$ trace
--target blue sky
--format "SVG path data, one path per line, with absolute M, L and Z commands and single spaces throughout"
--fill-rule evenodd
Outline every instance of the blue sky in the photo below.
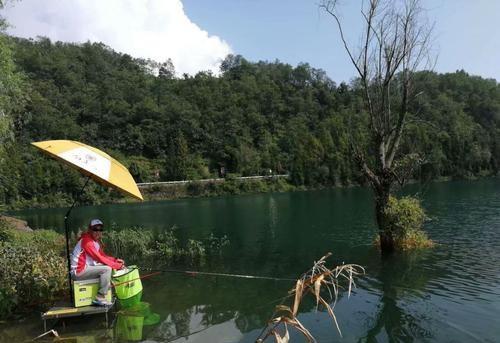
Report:
M 55 41 L 77 42 L 94 41 L 103 42 L 117 51 L 127 53 L 135 57 L 149 58 L 161 62 L 171 58 L 179 75 L 183 73 L 194 74 L 201 70 L 210 70 L 217 74 L 222 59 L 229 53 L 240 54 L 252 61 L 267 60 L 272 62 L 276 59 L 294 65 L 307 61 L 312 67 L 324 69 L 335 82 L 348 81 L 356 75 L 343 50 L 334 21 L 317 7 L 320 0 L 72 0 L 24 0 L 10 2 L 2 13 L 13 26 L 7 30 L 10 34 L 23 37 L 46 36 Z M 435 70 L 439 72 L 453 72 L 459 69 L 464 69 L 471 74 L 500 80 L 500 0 L 422 0 L 423 6 L 427 8 L 430 21 L 435 22 L 435 43 L 434 50 L 438 57 Z M 361 0 L 340 0 L 344 5 L 342 11 L 347 35 L 355 44 L 361 28 L 359 13 Z
M 290 0 L 286 1 L 268 0 L 183 0 L 184 10 L 188 17 L 202 28 L 226 41 L 235 53 L 240 54 L 251 61 L 276 59 L 295 65 L 300 62 L 306 62 L 314 67 L 324 69 L 330 77 L 336 81 L 347 81 L 354 76 L 354 71 L 341 47 L 338 34 L 331 18 L 319 10 L 315 0 Z M 468 73 L 496 79 L 500 82 L 500 0 L 427 0 L 422 3 L 428 10 L 428 18 L 435 23 L 435 51 L 437 55 L 436 72 L 453 72 L 458 69 L 465 69 Z M 347 30 L 355 42 L 359 29 L 359 1 L 344 0 L 343 14 Z

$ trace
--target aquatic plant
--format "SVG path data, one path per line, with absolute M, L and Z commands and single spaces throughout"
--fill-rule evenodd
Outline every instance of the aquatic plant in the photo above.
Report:
M 218 237 L 212 234 L 205 239 L 201 240 L 189 239 L 182 241 L 178 238 L 178 229 L 175 225 L 169 229 L 158 232 L 154 232 L 150 230 L 145 230 L 139 227 L 118 229 L 116 225 L 112 224 L 112 229 L 107 231 L 103 238 L 103 242 L 108 252 L 115 256 L 119 256 L 127 261 L 127 263 L 139 263 L 143 264 L 148 262 L 161 263 L 167 263 L 184 259 L 191 264 L 201 262 L 207 257 L 214 256 L 220 256 L 223 250 L 229 243 L 227 236 Z
M 180 253 L 179 240 L 175 234 L 175 226 L 169 230 L 159 233 L 156 238 L 156 246 L 157 252 L 161 254 L 164 257 L 168 259 L 172 258 Z
M 203 243 L 199 241 L 191 239 L 189 239 L 186 245 L 185 254 L 191 258 L 192 259 L 201 258 L 205 256 L 206 255 L 206 251 L 205 247 Z
M 150 257 L 156 253 L 156 250 L 153 243 L 155 238 L 153 232 L 136 227 L 119 229 L 116 224 L 112 224 L 110 230 L 106 230 L 106 232 L 103 236 L 103 243 L 105 250 L 110 252 L 113 256 L 119 256 L 136 262 L 142 259 Z
M 222 237 L 218 237 L 216 236 L 212 233 L 210 233 L 206 240 L 206 250 L 208 254 L 212 256 L 221 255 L 225 247 L 227 247 L 230 243 L 229 239 L 228 239 L 227 235 L 223 235 Z
M 303 299 L 306 295 L 310 294 L 316 299 L 316 310 L 320 305 L 325 308 L 332 319 L 340 335 L 342 334 L 335 315 L 334 309 L 341 291 L 343 289 L 347 288 L 347 295 L 350 296 L 352 289 L 356 287 L 354 279 L 365 272 L 364 268 L 355 264 L 343 264 L 331 269 L 327 268 L 325 264 L 326 260 L 332 253 L 328 253 L 315 263 L 312 268 L 305 273 L 297 280 L 294 288 L 289 291 L 289 296 L 294 298 L 291 306 L 282 304 L 277 306 L 274 313 L 267 326 L 263 329 L 255 343 L 261 343 L 265 341 L 269 338 L 274 338 L 276 343 L 288 343 L 290 338 L 288 327 L 292 327 L 302 334 L 308 342 L 317 342 L 312 334 L 300 321 L 297 316 Z M 341 285 L 341 281 L 346 283 L 345 288 Z
M 434 245 L 433 241 L 429 239 L 425 231 L 423 231 L 423 224 L 427 217 L 419 199 L 409 196 L 403 197 L 399 199 L 392 196 L 389 199 L 389 203 L 385 212 L 388 225 L 391 229 L 393 234 L 396 249 L 406 250 L 431 247 Z

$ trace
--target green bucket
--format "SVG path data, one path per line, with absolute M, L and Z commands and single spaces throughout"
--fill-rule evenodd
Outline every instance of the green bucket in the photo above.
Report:
M 143 289 L 139 274 L 139 269 L 135 266 L 131 266 L 126 270 L 120 270 L 116 272 L 113 276 L 113 285 L 115 286 L 115 290 L 117 298 L 121 300 L 130 298 L 140 293 Z
M 142 291 L 136 295 L 126 299 L 119 299 L 119 304 L 121 309 L 127 309 L 133 307 L 141 302 L 142 295 Z

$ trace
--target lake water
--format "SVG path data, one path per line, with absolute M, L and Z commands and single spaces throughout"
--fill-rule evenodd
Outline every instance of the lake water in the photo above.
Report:
M 500 180 L 489 179 L 480 181 L 435 183 L 422 188 L 416 185 L 409 186 L 407 193 L 419 193 L 431 220 L 425 224 L 428 233 L 439 245 L 432 249 L 382 258 L 372 244 L 375 233 L 370 190 L 358 188 L 274 194 L 266 194 L 144 203 L 81 207 L 73 212 L 71 224 L 72 229 L 85 226 L 90 218 L 97 217 L 108 223 L 114 222 L 121 227 L 140 226 L 147 230 L 162 230 L 176 225 L 181 236 L 202 239 L 210 233 L 229 236 L 231 244 L 222 261 L 199 267 L 203 270 L 232 273 L 296 278 L 326 252 L 333 252 L 329 265 L 345 262 L 360 264 L 366 268 L 366 275 L 359 279 L 357 288 L 350 298 L 342 297 L 334 310 L 344 337 L 340 337 L 327 313 L 322 310 L 316 311 L 313 303 L 305 303 L 299 318 L 319 342 L 500 342 Z M 113 329 L 105 330 L 100 319 L 72 321 L 65 327 L 55 327 L 62 336 L 100 341 L 106 337 L 114 337 L 114 341 L 130 339 L 156 342 L 254 342 L 280 300 L 292 286 L 294 282 L 199 276 L 167 273 L 144 280 L 143 301 L 149 303 L 151 311 L 160 316 L 156 325 L 134 318 L 127 334 L 121 329 L 128 318 L 117 316 Z M 32 227 L 62 229 L 65 209 L 18 211 L 17 216 L 25 217 Z M 0 327 L 0 338 L 35 336 L 43 331 L 37 319 Z M 302 342 L 303 338 L 293 333 L 291 342 Z

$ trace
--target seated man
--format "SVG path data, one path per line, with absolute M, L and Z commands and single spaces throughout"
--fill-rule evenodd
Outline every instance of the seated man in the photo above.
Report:
M 105 298 L 110 286 L 111 276 L 112 269 L 118 270 L 124 267 L 124 261 L 110 256 L 106 255 L 101 248 L 100 242 L 104 225 L 100 219 L 93 219 L 90 223 L 87 232 L 84 232 L 79 239 L 73 251 L 71 259 L 71 273 L 74 280 L 84 280 L 98 278 L 100 279 L 100 287 L 96 299 L 92 302 L 96 305 L 105 306 L 111 304 Z

